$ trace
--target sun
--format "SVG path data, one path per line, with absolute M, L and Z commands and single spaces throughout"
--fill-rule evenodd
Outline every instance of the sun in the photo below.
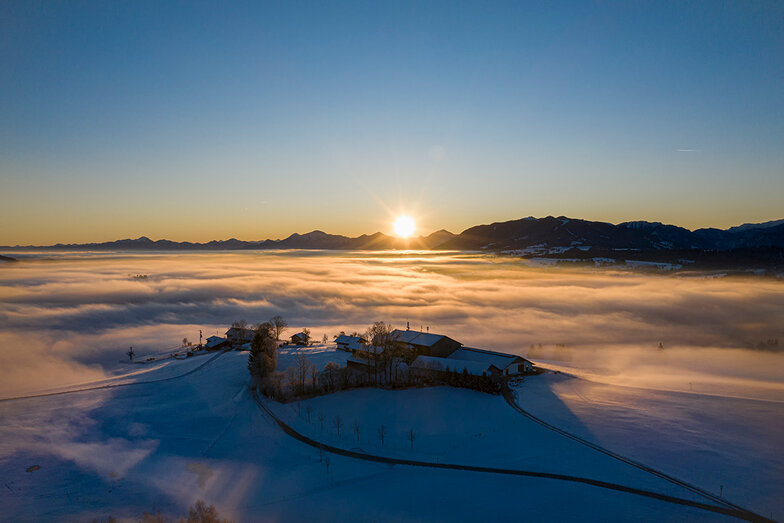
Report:
M 416 226 L 414 219 L 409 216 L 405 215 L 400 215 L 395 219 L 394 226 L 394 230 L 397 235 L 402 238 L 408 238 L 415 232 Z

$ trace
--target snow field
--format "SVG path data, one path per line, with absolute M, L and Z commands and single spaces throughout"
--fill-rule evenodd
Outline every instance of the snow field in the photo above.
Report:
M 216 505 L 221 515 L 240 521 L 314 520 L 319 521 L 389 521 L 412 520 L 443 521 L 516 520 L 718 520 L 720 515 L 590 486 L 538 479 L 380 464 L 329 455 L 329 471 L 318 451 L 285 435 L 251 398 L 247 386 L 246 353 L 229 352 L 184 378 L 129 387 L 0 403 L 0 476 L 5 484 L 0 497 L 0 511 L 11 521 L 82 521 L 111 516 L 133 522 L 145 511 L 161 510 L 165 514 L 181 515 L 199 498 Z M 359 416 L 366 427 L 392 416 L 403 430 L 417 422 L 415 449 L 451 458 L 504 461 L 510 449 L 525 449 L 522 439 L 535 451 L 512 458 L 547 470 L 556 460 L 562 469 L 573 473 L 601 464 L 578 449 L 571 450 L 532 430 L 512 436 L 512 429 L 527 429 L 517 423 L 518 416 L 498 398 L 469 391 L 438 388 L 391 392 L 374 389 L 350 391 L 309 400 L 317 406 Z M 472 444 L 471 437 L 481 431 L 480 443 Z M 404 453 L 404 446 L 398 442 L 392 452 Z M 296 416 L 290 404 L 278 406 Z M 509 430 L 488 432 L 499 424 Z M 27 472 L 33 464 L 41 468 Z

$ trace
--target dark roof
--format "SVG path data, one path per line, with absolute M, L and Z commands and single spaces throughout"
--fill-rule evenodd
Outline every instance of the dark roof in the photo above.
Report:
M 399 341 L 413 345 L 416 345 L 430 347 L 439 341 L 444 338 L 451 339 L 443 335 L 427 333 L 419 331 L 394 329 L 391 334 L 392 338 Z

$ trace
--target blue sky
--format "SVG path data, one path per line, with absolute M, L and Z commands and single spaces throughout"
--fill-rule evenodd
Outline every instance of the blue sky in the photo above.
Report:
M 143 235 L 181 240 L 281 237 L 318 228 L 343 235 L 391 229 L 391 217 L 402 211 L 417 217 L 422 233 L 442 227 L 456 231 L 478 223 L 552 214 L 616 222 L 634 219 L 662 221 L 694 228 L 782 218 L 784 186 L 784 8 L 772 2 L 430 3 L 322 3 L 4 2 L 0 8 L 0 217 L 7 226 L 0 231 L 0 244 L 96 241 Z

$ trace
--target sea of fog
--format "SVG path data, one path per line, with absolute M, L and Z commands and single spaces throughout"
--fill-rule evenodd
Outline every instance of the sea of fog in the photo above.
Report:
M 279 313 L 290 323 L 289 335 L 307 326 L 317 340 L 344 331 L 362 330 L 379 319 L 398 327 L 426 328 L 462 341 L 465 345 L 510 352 L 600 381 L 633 386 L 784 401 L 784 281 L 752 277 L 713 277 L 637 273 L 629 271 L 532 267 L 518 259 L 459 253 L 419 252 L 384 252 L 256 251 L 252 252 L 88 253 L 59 252 L 11 253 L 21 262 L 0 264 L 0 397 L 97 379 L 128 370 L 122 362 L 130 345 L 140 355 L 178 346 L 184 337 L 198 342 L 200 328 L 206 336 L 223 333 L 232 321 L 242 319 L 254 324 Z

